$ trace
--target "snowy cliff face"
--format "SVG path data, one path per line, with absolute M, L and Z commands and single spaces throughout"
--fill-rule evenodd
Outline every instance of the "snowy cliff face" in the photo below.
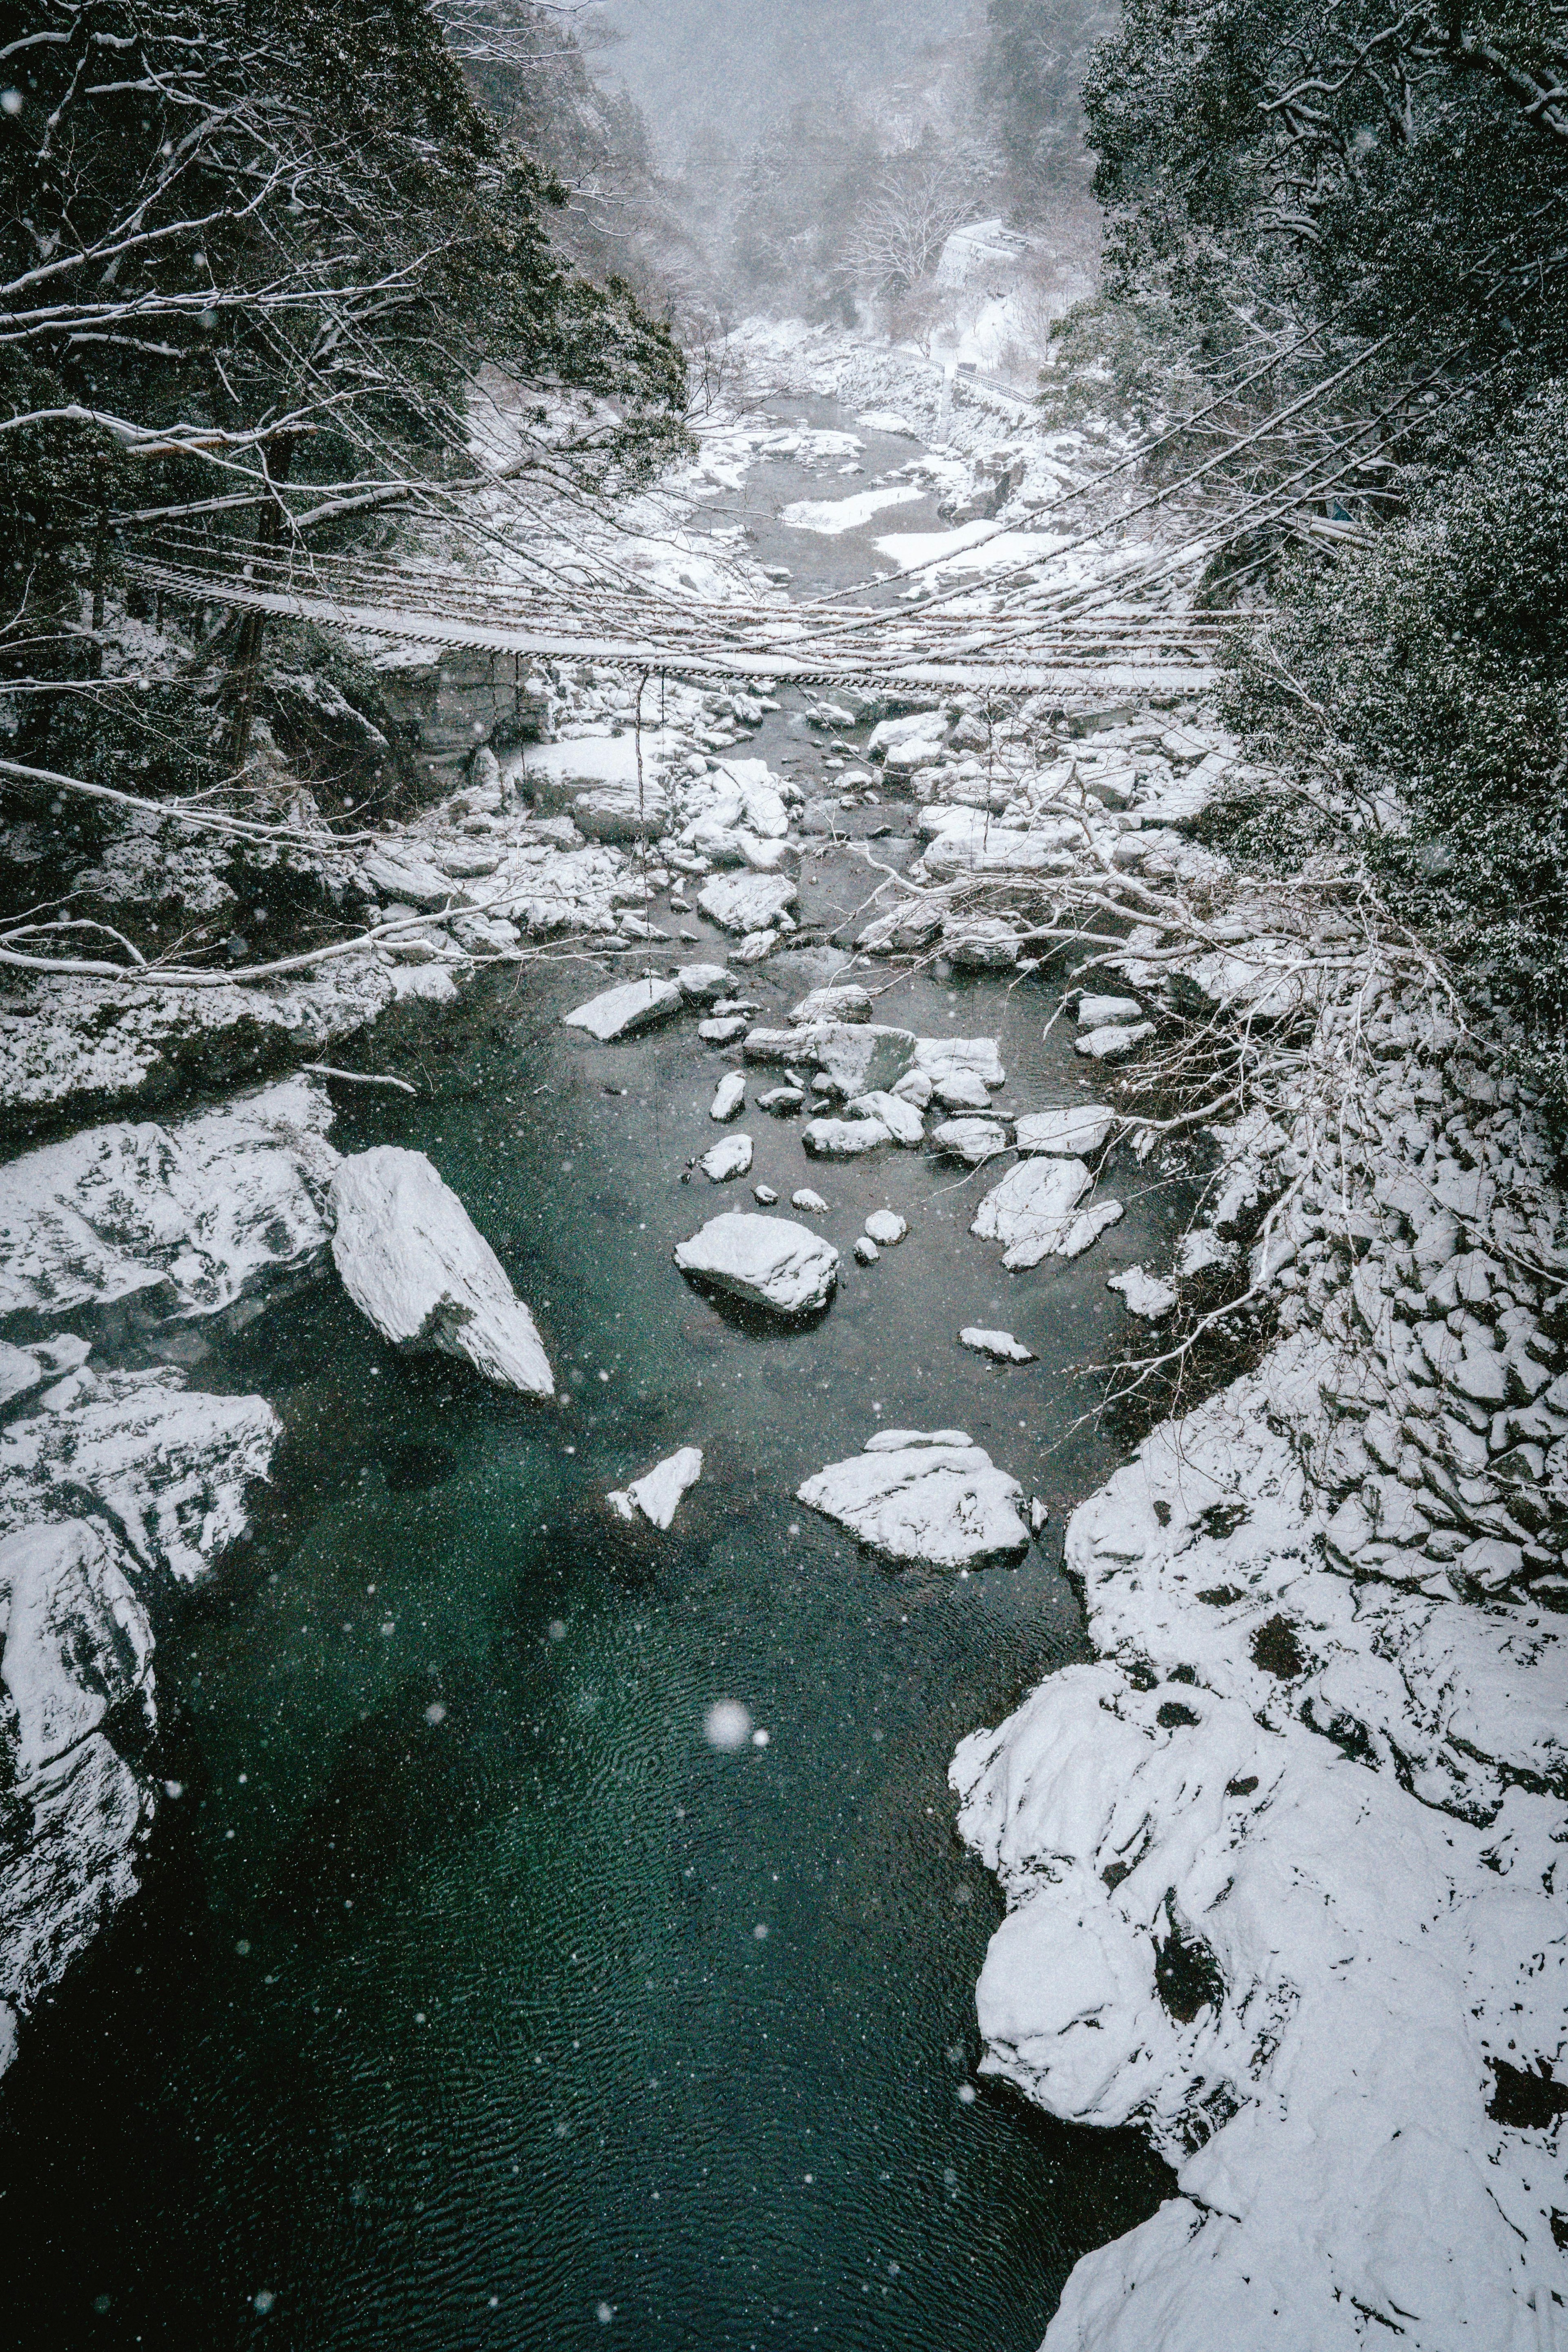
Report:
M 299 1078 L 166 1128 L 148 1123 L 101 1128 L 24 1157 L 5 1169 L 0 1225 L 0 2066 L 14 2050 L 16 2024 L 136 1888 L 136 1852 L 153 1815 L 155 1790 L 137 1763 L 156 1722 L 151 1610 L 160 1597 L 202 1578 L 247 1524 L 247 1495 L 268 1472 L 281 1426 L 263 1398 L 197 1394 L 174 1369 L 96 1370 L 87 1332 L 132 1320 L 139 1328 L 236 1308 L 323 1260 L 329 1236 L 322 1212 L 337 1156 L 324 1137 L 331 1111 L 321 1086 Z
M 1501 1108 L 1480 1116 L 1426 1078 L 1424 1111 L 1401 1067 L 1389 1068 L 1384 1125 L 1356 1148 L 1356 1247 L 1330 1251 L 1323 1217 L 1304 1213 L 1278 1255 L 1298 1258 L 1284 1339 L 1254 1371 L 1184 1419 L 1163 1424 L 1069 1523 L 1064 1565 L 1082 1592 L 1100 1663 L 1053 1675 L 1003 1725 L 965 1740 L 952 1766 L 963 1832 L 1001 1879 L 1011 1905 L 977 1988 L 987 2065 L 1063 2117 L 1144 2126 L 1177 2170 L 1179 2195 L 1138 2231 L 1079 2263 L 1047 2338 L 1049 2352 L 1206 2352 L 1219 2342 L 1318 2352 L 1397 2337 L 1425 2352 L 1551 2343 L 1568 2226 L 1562 2162 L 1568 2101 L 1568 1629 L 1561 1561 L 1568 1378 L 1558 1375 L 1563 1304 L 1531 1270 L 1553 1263 L 1553 1204 L 1528 1120 Z M 1276 1128 L 1274 1164 L 1247 1162 L 1254 1196 L 1279 1190 L 1289 1151 Z

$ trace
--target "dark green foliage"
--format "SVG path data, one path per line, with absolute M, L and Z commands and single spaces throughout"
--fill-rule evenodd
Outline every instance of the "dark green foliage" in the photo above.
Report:
M 1300 562 L 1282 581 L 1280 613 L 1238 653 L 1227 691 L 1231 715 L 1260 753 L 1304 781 L 1328 778 L 1347 812 L 1378 789 L 1398 794 L 1409 814 L 1409 833 L 1364 837 L 1395 901 L 1523 1024 L 1537 1069 L 1568 1097 L 1568 384 L 1556 384 L 1533 396 L 1494 440 L 1419 479 L 1408 512 L 1368 545 L 1329 564 Z
M 1116 10 L 1102 0 L 987 0 L 988 45 L 982 87 L 994 110 L 998 141 L 1009 173 L 1016 210 L 1026 218 L 1065 189 L 1082 185 L 1085 169 L 1079 88 L 1090 53 L 1116 22 Z
M 178 508 L 185 529 L 250 540 L 268 484 L 287 471 L 293 511 L 308 513 L 323 488 L 335 515 L 310 542 L 330 544 L 359 526 L 334 510 L 361 486 L 411 478 L 437 486 L 469 470 L 461 411 L 465 382 L 488 361 L 514 376 L 558 381 L 616 398 L 624 420 L 614 451 L 622 460 L 663 450 L 678 432 L 685 378 L 679 352 L 616 279 L 596 288 L 563 266 L 548 232 L 562 190 L 479 109 L 424 0 L 30 0 L 9 66 L 21 104 L 0 118 L 0 415 L 79 406 L 100 419 L 60 417 L 0 438 L 0 519 L 13 596 L 3 655 L 14 674 L 37 672 L 51 630 L 55 675 L 73 676 L 79 594 L 106 575 L 103 519 Z M 205 446 L 170 456 L 147 436 L 172 430 Z M 250 436 L 287 420 L 301 429 L 260 442 Z

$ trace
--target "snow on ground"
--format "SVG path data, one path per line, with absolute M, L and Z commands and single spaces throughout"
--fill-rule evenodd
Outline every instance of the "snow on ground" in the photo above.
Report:
M 778 520 L 791 528 L 832 538 L 859 528 L 887 508 L 919 500 L 926 494 L 917 483 L 870 489 L 839 499 L 797 501 L 780 509 Z

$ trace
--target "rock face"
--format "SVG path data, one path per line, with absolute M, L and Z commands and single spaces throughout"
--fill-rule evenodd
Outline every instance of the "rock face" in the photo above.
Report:
M 747 872 L 719 876 L 705 883 L 698 894 L 698 904 L 705 914 L 725 930 L 741 935 L 759 933 L 772 926 L 776 917 L 795 905 L 798 895 L 795 884 L 784 876 Z
M 681 1497 L 701 1476 L 704 1459 L 700 1449 L 691 1445 L 661 1461 L 626 1489 L 611 1492 L 605 1499 L 628 1522 L 638 1513 L 658 1530 L 668 1530 Z
M 205 1574 L 215 1554 L 246 1528 L 246 1489 L 266 1473 L 281 1428 L 272 1408 L 260 1397 L 208 1395 L 187 1390 L 183 1375 L 171 1369 L 93 1371 L 84 1365 L 43 1391 L 31 1412 L 0 1430 L 0 1533 L 79 1513 L 86 1495 L 121 1534 L 126 1557 L 142 1575 L 190 1583 Z
M 1040 1157 L 1018 1161 L 982 1202 L 970 1230 L 978 1237 L 1005 1244 L 1003 1265 L 1010 1270 L 1037 1265 L 1046 1255 L 1062 1254 L 1062 1244 L 1072 1227 L 1078 1204 L 1093 1181 L 1089 1171 L 1080 1160 Z
M 797 1489 L 797 1500 L 851 1529 L 868 1547 L 892 1559 L 953 1568 L 1020 1559 L 1032 1540 L 1018 1511 L 1023 1489 L 961 1431 L 886 1431 L 876 1434 L 860 1455 L 829 1465 Z
M 153 1591 L 205 1574 L 222 1546 L 245 1528 L 247 1486 L 267 1472 L 280 1424 L 262 1398 L 192 1394 L 174 1370 L 93 1373 L 83 1341 L 64 1338 L 11 1353 L 32 1358 L 43 1379 L 13 1391 L 29 1396 L 31 1409 L 0 1431 L 0 2071 L 14 2053 L 16 2024 L 136 1888 L 135 1843 L 153 1808 L 152 1790 L 115 1745 L 136 1722 L 153 1727 L 153 1643 L 147 1603 Z
M 342 1161 L 332 1184 L 333 1259 L 350 1297 L 383 1335 L 400 1348 L 434 1349 L 464 1360 L 499 1385 L 548 1398 L 555 1393 L 552 1373 L 530 1311 L 517 1297 L 499 1260 L 424 1154 L 385 1145 Z
M 1542 1608 L 1470 1605 L 1430 1560 L 1426 1589 L 1339 1563 L 1328 1498 L 1303 1474 L 1301 1438 L 1321 1460 L 1324 1402 L 1363 1376 L 1340 1344 L 1301 1333 L 1182 1421 L 1163 1424 L 1069 1522 L 1065 1558 L 1084 1599 L 1096 1660 L 1053 1673 L 1001 1726 L 963 1741 L 952 1768 L 963 1836 L 1001 1878 L 1010 1912 L 992 1940 L 976 1998 L 987 2074 L 1005 2077 L 1059 2118 L 1143 2128 L 1176 2170 L 1176 2191 L 1148 2221 L 1077 2266 L 1047 2340 L 1052 2351 L 1205 2352 L 1223 2345 L 1348 2352 L 1384 2339 L 1427 2352 L 1465 2345 L 1533 2347 L 1549 2279 L 1560 2279 L 1562 2054 L 1568 1957 L 1559 1880 L 1568 1772 L 1563 1737 L 1568 1653 L 1563 1619 Z
M 685 1000 L 679 985 L 650 977 L 608 990 L 563 1016 L 565 1024 L 585 1030 L 602 1042 L 609 1042 L 644 1031 L 680 1012 Z
M 681 1271 L 740 1298 L 790 1317 L 815 1312 L 827 1304 L 837 1283 L 838 1251 L 793 1221 L 737 1212 L 716 1217 L 674 1250 L 675 1261 Z
M 149 1122 L 104 1125 L 16 1159 L 0 1175 L 0 1315 L 74 1316 L 126 1305 L 143 1317 L 192 1316 L 217 1311 L 308 1268 L 324 1254 L 330 1233 L 324 1204 L 339 1156 L 326 1140 L 332 1108 L 320 1081 L 297 1076 L 167 1127 Z

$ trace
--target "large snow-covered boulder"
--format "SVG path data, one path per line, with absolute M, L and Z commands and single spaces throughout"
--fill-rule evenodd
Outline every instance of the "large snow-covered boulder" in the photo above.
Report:
M 797 1500 L 851 1529 L 868 1546 L 891 1559 L 953 1568 L 1020 1559 L 1032 1540 L 1019 1510 L 1023 1489 L 962 1431 L 915 1432 L 893 1430 L 878 1433 L 860 1454 L 829 1465 L 797 1489 Z
M 241 1097 L 217 1109 L 169 1123 L 112 1122 L 26 1154 L 0 1171 L 0 1316 L 58 1317 L 133 1303 L 141 1315 L 192 1317 L 219 1311 L 273 1283 L 299 1276 L 324 1255 L 329 1234 L 324 1203 L 339 1156 L 325 1138 L 334 1113 L 320 1081 L 299 1076 Z
M 721 875 L 706 882 L 698 893 L 698 903 L 702 911 L 723 929 L 740 935 L 755 934 L 772 926 L 778 916 L 795 905 L 798 894 L 795 883 L 784 875 L 746 872 Z
M 463 1360 L 493 1382 L 525 1393 L 553 1396 L 553 1375 L 528 1307 L 519 1300 L 500 1263 L 428 1159 L 418 1152 L 384 1145 L 342 1161 L 333 1182 L 333 1258 L 349 1296 L 378 1330 L 397 1347 L 435 1349 Z
M 816 1312 L 827 1304 L 837 1285 L 839 1259 L 837 1251 L 807 1229 L 789 1220 L 733 1211 L 709 1221 L 689 1239 L 675 1245 L 675 1262 L 681 1271 L 728 1294 L 787 1316 Z
M 680 987 L 670 982 L 648 977 L 619 985 L 598 995 L 562 1016 L 565 1024 L 586 1031 L 603 1043 L 637 1034 L 668 1019 L 681 1010 L 685 1001 Z
M 1115 1123 L 1115 1113 L 1101 1105 L 1085 1104 L 1052 1108 L 1019 1117 L 1016 1128 L 1016 1144 L 1020 1154 L 1037 1154 L 1070 1158 L 1087 1158 L 1100 1149 Z
M 1078 1205 L 1094 1180 L 1085 1163 L 1077 1160 L 1041 1156 L 1018 1160 L 980 1203 L 970 1230 L 978 1237 L 1005 1244 L 1004 1265 L 1011 1270 L 1030 1267 L 1049 1255 L 1064 1255 L 1063 1245 L 1072 1228 Z

